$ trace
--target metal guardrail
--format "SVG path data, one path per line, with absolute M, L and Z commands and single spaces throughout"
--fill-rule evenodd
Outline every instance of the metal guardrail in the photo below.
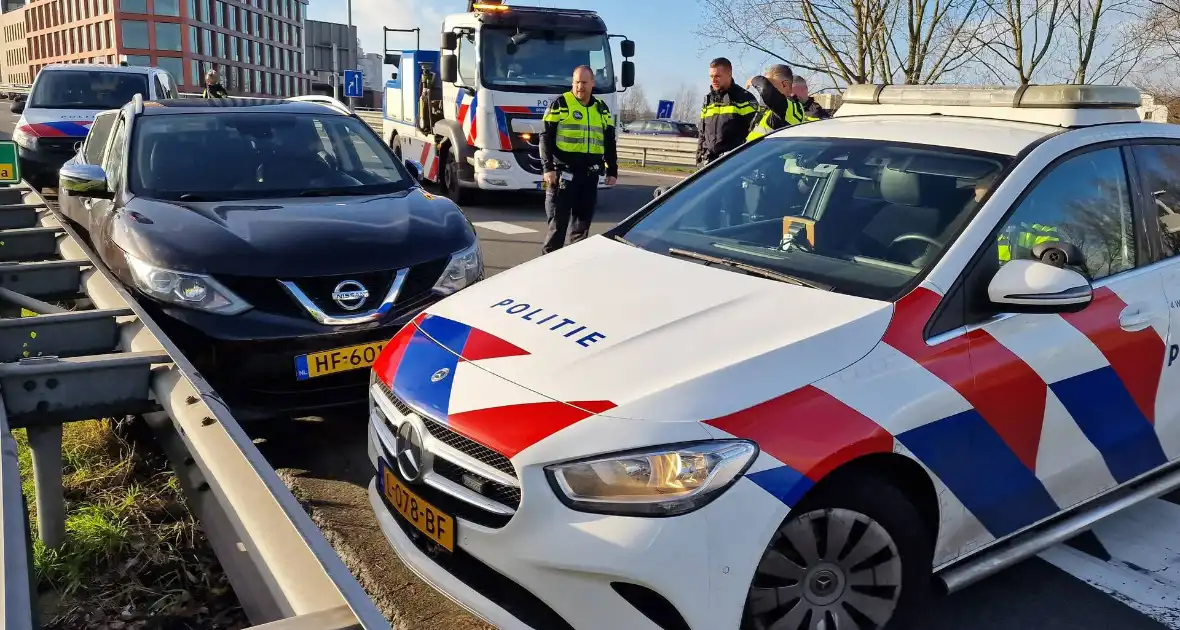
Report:
M 176 473 L 189 504 L 228 577 L 250 622 L 268 630 L 388 629 L 392 628 L 212 388 L 59 214 L 56 204 L 23 185 L 0 188 L 0 315 L 15 315 L 0 319 L 0 444 L 3 458 L 0 531 L 3 537 L 0 612 L 4 630 L 32 630 L 38 627 L 27 509 L 22 493 L 13 428 L 26 428 L 33 457 L 39 538 L 53 548 L 64 540 L 65 513 L 62 492 L 62 424 L 92 418 L 143 415 Z M 80 298 L 78 310 L 69 311 L 43 300 L 66 301 Z M 40 314 L 20 318 L 22 308 Z

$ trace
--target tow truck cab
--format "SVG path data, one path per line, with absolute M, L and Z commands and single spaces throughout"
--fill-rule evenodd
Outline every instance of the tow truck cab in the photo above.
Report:
M 423 178 L 440 183 L 450 198 L 463 201 L 470 190 L 541 190 L 539 140 L 544 112 L 553 100 L 569 90 L 572 70 L 586 64 L 595 72 L 595 96 L 617 112 L 617 86 L 628 87 L 634 84 L 634 64 L 628 60 L 621 63 L 621 76 L 617 77 L 610 39 L 623 36 L 610 35 L 602 18 L 595 11 L 511 6 L 495 1 L 481 3 L 469 2 L 468 12 L 445 17 L 442 27 L 442 50 L 387 50 L 385 62 L 398 68 L 386 85 L 383 132 L 387 141 L 402 157 L 421 162 Z M 624 38 L 620 50 L 626 60 L 634 55 L 634 43 Z

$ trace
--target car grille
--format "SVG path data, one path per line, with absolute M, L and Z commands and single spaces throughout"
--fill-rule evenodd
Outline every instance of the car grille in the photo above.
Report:
M 537 121 L 541 120 L 541 116 L 533 114 L 509 114 L 505 115 L 511 141 L 511 150 L 519 166 L 527 172 L 536 175 L 540 175 L 542 171 L 542 166 L 539 149 L 540 134 L 532 134 L 531 139 L 526 141 L 520 134 L 511 131 L 513 120 L 519 119 Z
M 515 511 L 521 503 L 521 489 L 491 479 L 462 461 L 452 460 L 448 454 L 433 451 L 432 472 L 445 479 L 483 498 Z M 412 409 L 392 393 L 380 379 L 375 379 L 386 399 L 404 416 L 412 414 L 421 419 L 433 437 L 473 459 L 516 477 L 515 471 L 508 459 Z M 427 484 L 417 484 L 414 489 L 429 489 L 430 496 L 445 501 L 446 505 L 439 507 L 453 512 L 457 516 L 494 528 L 503 527 L 512 516 L 494 513 L 473 500 L 464 500 L 452 495 L 443 493 Z M 391 432 L 397 433 L 397 426 L 388 418 L 384 418 Z
M 339 316 L 355 315 L 356 311 L 346 311 L 338 306 L 331 298 L 331 294 L 340 282 L 350 280 L 360 282 L 369 292 L 369 296 L 358 312 L 376 308 L 389 290 L 397 271 L 388 271 L 289 279 L 294 284 L 321 310 L 328 315 Z M 312 317 L 282 286 L 279 279 L 244 276 L 216 275 L 217 279 L 238 295 L 259 310 L 279 314 Z M 411 266 L 391 312 L 398 313 L 405 307 L 418 302 L 422 296 L 429 293 L 444 271 L 450 256 Z
M 37 148 L 41 151 L 53 154 L 68 155 L 72 156 L 77 152 L 77 148 L 80 142 L 84 141 L 85 137 L 53 137 L 49 138 L 37 138 Z

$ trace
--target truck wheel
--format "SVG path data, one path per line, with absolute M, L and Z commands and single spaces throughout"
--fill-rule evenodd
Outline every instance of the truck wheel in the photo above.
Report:
M 461 187 L 459 177 L 459 164 L 454 158 L 449 147 L 442 155 L 442 164 L 440 170 L 442 180 L 440 184 L 445 195 L 454 202 L 461 206 L 471 200 L 471 190 Z
M 399 162 L 403 160 L 402 151 L 398 135 L 395 131 L 390 138 L 389 145 Z
M 844 484 L 798 506 L 775 532 L 757 567 L 747 599 L 741 627 L 745 630 L 799 630 L 822 628 L 869 630 L 900 627 L 914 610 L 920 610 L 931 594 L 933 539 L 914 504 L 895 486 L 879 478 L 871 477 Z

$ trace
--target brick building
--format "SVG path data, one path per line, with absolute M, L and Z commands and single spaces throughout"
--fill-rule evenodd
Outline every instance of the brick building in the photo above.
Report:
M 0 16 L 0 83 L 26 85 L 31 82 L 27 53 L 24 8 L 6 9 Z
M 183 91 L 201 91 L 204 71 L 214 67 L 221 73 L 223 83 L 233 95 L 291 96 L 308 93 L 309 79 L 304 71 L 303 28 L 308 0 L 30 0 L 24 12 L 27 32 L 28 60 L 33 77 L 46 64 L 65 62 L 100 62 L 158 66 L 172 73 Z

